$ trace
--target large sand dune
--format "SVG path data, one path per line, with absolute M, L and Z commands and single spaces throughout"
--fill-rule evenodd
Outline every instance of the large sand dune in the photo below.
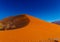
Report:
M 57 25 L 52 23 L 49 23 L 39 19 L 32 16 L 26 15 L 30 20 L 30 23 L 26 26 L 25 27 L 13 30 L 0 31 L 0 42 L 48 42 L 53 42 L 54 39 L 55 40 L 56 38 L 59 42 L 60 40 L 60 26 Z M 51 41 L 50 41 L 48 40 L 53 40 L 52 41 Z

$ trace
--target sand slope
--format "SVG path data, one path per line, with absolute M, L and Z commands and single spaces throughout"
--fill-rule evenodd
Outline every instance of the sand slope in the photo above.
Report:
M 13 30 L 5 31 L 0 31 L 0 42 L 39 42 L 37 41 L 42 40 L 45 41 L 43 40 L 54 39 L 58 39 L 59 41 L 60 37 L 60 26 L 59 26 L 55 24 L 49 23 L 42 20 L 36 18 L 32 16 L 27 15 L 27 16 L 30 20 L 30 23 L 26 26 L 23 28 Z M 48 42 L 48 41 L 47 40 L 47 42 Z

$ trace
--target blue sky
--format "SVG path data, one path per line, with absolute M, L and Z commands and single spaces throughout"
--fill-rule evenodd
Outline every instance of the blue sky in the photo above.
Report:
M 11 16 L 17 15 L 21 14 L 26 13 L 30 15 L 34 16 L 40 19 L 44 20 L 48 22 L 57 21 L 55 20 L 60 20 L 60 0 L 0 0 L 0 20 L 1 20 L 6 17 Z

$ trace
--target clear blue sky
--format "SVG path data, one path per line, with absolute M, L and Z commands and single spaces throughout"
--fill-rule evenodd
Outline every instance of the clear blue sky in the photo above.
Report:
M 34 16 L 38 18 L 49 22 L 53 21 L 58 20 L 60 19 L 60 0 L 0 0 L 0 19 L 2 19 L 9 16 L 12 16 L 20 14 L 26 13 L 30 15 Z

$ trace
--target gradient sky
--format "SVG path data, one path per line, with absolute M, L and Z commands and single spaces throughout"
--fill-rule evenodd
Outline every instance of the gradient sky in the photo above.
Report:
M 57 20 L 59 20 L 60 18 L 60 0 L 0 0 L 0 18 L 1 20 L 6 17 L 11 16 L 17 15 L 20 14 L 26 13 L 30 15 L 34 16 L 40 19 L 50 22 Z

